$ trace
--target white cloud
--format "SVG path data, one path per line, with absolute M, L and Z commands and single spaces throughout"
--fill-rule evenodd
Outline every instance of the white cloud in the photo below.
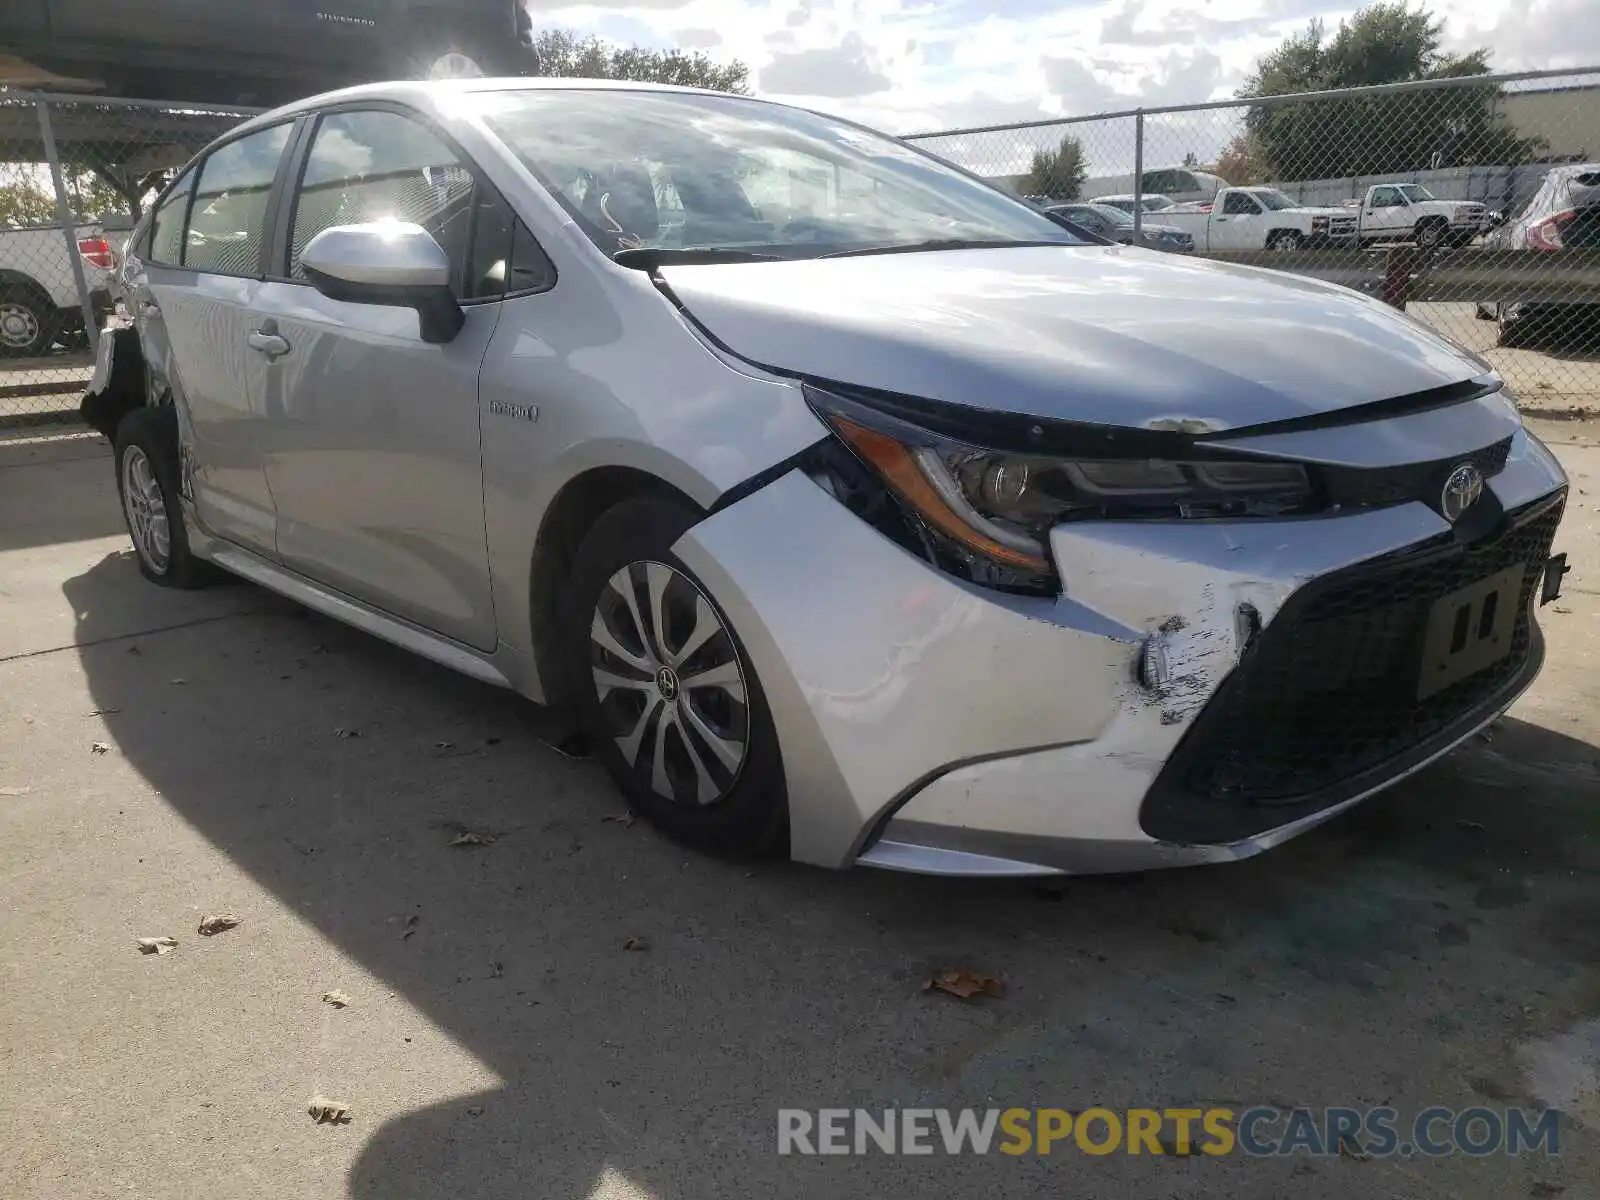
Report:
M 538 0 L 530 5 L 537 25 L 593 32 L 644 30 L 648 44 L 703 49 L 717 59 L 744 61 L 759 94 L 836 112 L 897 133 L 971 126 L 1230 97 L 1260 55 L 1316 16 L 1332 27 L 1359 7 L 1362 0 L 581 0 Z M 1429 0 L 1447 25 L 1453 48 L 1492 46 L 1494 64 L 1509 69 L 1600 62 L 1600 25 L 1593 0 Z M 1235 128 L 1232 113 L 1150 118 L 1157 133 L 1205 158 L 1215 153 Z M 1106 161 L 1122 159 L 1126 138 L 1115 122 L 1085 125 L 1086 147 Z

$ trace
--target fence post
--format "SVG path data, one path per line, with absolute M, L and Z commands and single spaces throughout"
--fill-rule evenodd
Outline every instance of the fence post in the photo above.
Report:
M 1134 198 L 1133 209 L 1134 242 L 1137 246 L 1142 240 L 1142 203 L 1143 195 L 1142 186 L 1144 139 L 1144 111 L 1141 106 L 1135 113 L 1135 136 L 1133 194 Z
M 81 307 L 87 339 L 91 350 L 97 350 L 99 333 L 77 237 L 77 215 L 73 210 L 66 189 L 60 157 L 51 122 L 48 102 L 41 96 L 35 98 L 36 108 L 42 141 L 50 170 L 56 203 L 57 215 L 67 247 L 69 261 Z
M 1382 289 L 1382 297 L 1385 303 L 1404 311 L 1407 305 L 1411 283 L 1411 274 L 1416 258 L 1416 247 L 1409 245 L 1393 245 L 1387 251 Z

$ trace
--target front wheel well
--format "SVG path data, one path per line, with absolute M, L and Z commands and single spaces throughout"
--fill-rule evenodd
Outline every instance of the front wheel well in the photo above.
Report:
M 560 646 L 559 615 L 563 584 L 569 577 L 575 556 L 587 533 L 603 515 L 624 502 L 650 495 L 681 504 L 702 516 L 705 510 L 681 491 L 650 473 L 627 467 L 604 467 L 589 470 L 566 482 L 545 511 L 535 542 L 530 570 L 529 603 L 532 647 L 537 671 L 548 705 L 561 705 L 567 701 Z

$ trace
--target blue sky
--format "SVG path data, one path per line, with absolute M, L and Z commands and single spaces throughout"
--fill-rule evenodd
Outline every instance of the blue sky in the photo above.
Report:
M 895 133 L 1086 113 L 1137 105 L 1198 101 L 1231 95 L 1258 56 L 1317 15 L 1331 26 L 1358 6 L 1336 0 L 813 0 L 528 0 L 536 25 L 592 32 L 619 41 L 654 46 L 687 46 L 748 63 L 758 93 L 849 116 Z M 1600 0 L 1433 0 L 1455 45 L 1493 47 L 1495 65 L 1508 69 L 1590 65 L 1600 61 Z

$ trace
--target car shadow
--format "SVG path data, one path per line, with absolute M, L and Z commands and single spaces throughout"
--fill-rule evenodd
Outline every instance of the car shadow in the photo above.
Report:
M 1411 1039 L 1445 1062 L 1482 1027 L 1502 1036 L 1485 996 L 1543 989 L 1541 1020 L 1566 1020 L 1557 997 L 1575 962 L 1600 963 L 1600 915 L 1580 882 L 1600 867 L 1595 747 L 1516 719 L 1402 788 L 1275 852 L 1231 867 L 1046 883 L 983 883 L 709 860 L 611 817 L 621 808 L 596 765 L 562 758 L 539 739 L 556 726 L 548 714 L 282 601 L 241 619 L 146 637 L 141 655 L 98 644 L 117 624 L 109 606 L 135 565 L 114 554 L 66 583 L 89 687 L 122 754 L 160 796 L 239 867 L 493 1070 L 503 1085 L 409 1113 L 372 1132 L 347 1183 L 360 1200 L 445 1196 L 583 1198 L 625 1182 L 656 1196 L 894 1194 L 975 1187 L 979 1160 L 888 1160 L 780 1160 L 773 1151 L 778 1107 L 1165 1101 L 1188 1097 L 1263 1097 L 1303 1083 L 1312 1062 L 1348 1061 L 1370 1096 L 1382 1095 L 1396 1045 Z M 980 1005 L 922 991 L 931 970 L 965 964 L 1003 977 L 1007 997 Z M 1080 1158 L 1011 1179 L 1006 1194 L 1062 1194 L 1062 1171 L 1107 1179 L 1141 1164 Z M 1459 994 L 1456 1025 L 1433 1026 L 1422 987 Z M 494 839 L 489 846 L 449 846 L 466 829 Z M 152 690 L 179 671 L 190 686 Z M 1485 1049 L 1485 1075 L 1503 1065 Z

